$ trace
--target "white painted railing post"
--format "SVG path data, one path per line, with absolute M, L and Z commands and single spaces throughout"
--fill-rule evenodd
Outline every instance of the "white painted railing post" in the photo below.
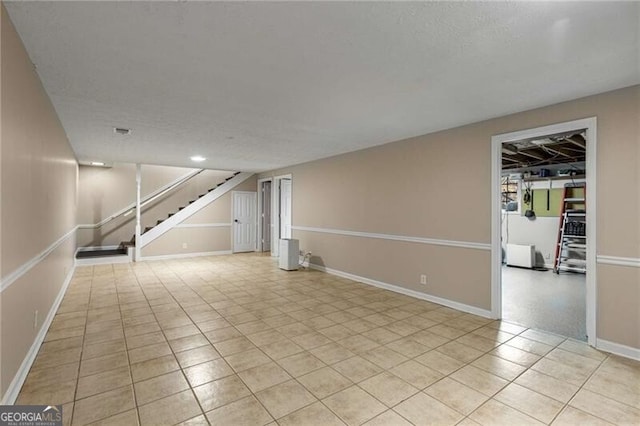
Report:
M 141 256 L 141 246 L 140 242 L 141 230 L 141 178 L 142 180 L 141 171 L 141 164 L 137 163 L 136 166 L 136 215 L 135 238 L 135 252 L 134 261 L 139 261 Z

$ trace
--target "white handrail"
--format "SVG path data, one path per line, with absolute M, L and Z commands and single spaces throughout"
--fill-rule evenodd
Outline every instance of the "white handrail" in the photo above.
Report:
M 183 176 L 156 190 L 144 197 L 140 207 L 142 207 L 159 198 L 201 173 L 205 169 L 197 169 L 197 170 L 190 172 Z M 99 228 L 111 221 L 121 216 L 127 216 L 135 210 L 136 204 L 134 201 L 133 203 L 95 224 L 82 224 L 78 225 L 78 228 L 83 229 L 94 229 Z

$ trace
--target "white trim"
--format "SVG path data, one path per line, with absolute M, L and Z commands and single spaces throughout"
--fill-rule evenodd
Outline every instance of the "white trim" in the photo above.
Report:
M 604 264 L 620 266 L 633 267 L 640 268 L 640 258 L 621 257 L 615 256 L 597 255 L 597 262 L 600 264 Z
M 30 369 L 37 355 L 49 328 L 62 301 L 73 276 L 75 269 L 75 263 L 66 276 L 61 288 L 48 313 L 34 341 L 5 393 L 2 398 L 1 405 L 10 405 L 14 404 Z
M 189 224 L 182 223 L 175 226 L 173 227 L 176 228 L 195 228 L 216 227 L 230 227 L 233 225 L 230 223 L 197 223 L 193 224 L 189 223 Z
M 603 351 L 609 352 L 613 354 L 632 359 L 640 362 L 640 349 L 613 342 L 608 341 L 603 339 L 596 339 L 596 348 Z
M 274 180 L 288 179 L 292 179 L 292 175 L 290 172 L 289 174 L 285 174 L 276 176 L 273 177 Z
M 128 250 L 128 254 L 117 255 L 89 257 L 85 258 L 76 259 L 76 266 L 90 266 L 95 265 L 114 264 L 118 264 L 129 263 L 133 261 L 133 252 Z
M 119 245 L 108 245 L 104 246 L 92 246 L 78 247 L 76 251 L 76 255 L 79 252 L 89 251 L 100 250 L 113 250 L 117 249 L 121 246 Z
M 492 315 L 496 318 L 502 318 L 501 271 L 501 220 L 500 187 L 502 144 L 528 138 L 532 138 L 582 129 L 586 129 L 586 175 L 587 189 L 586 193 L 587 223 L 587 239 L 586 310 L 586 327 L 589 345 L 595 346 L 597 333 L 596 325 L 597 301 L 597 272 L 596 249 L 597 245 L 596 234 L 597 214 L 596 189 L 597 121 L 596 117 L 577 120 L 492 136 L 491 142 L 491 165 L 492 169 L 491 180 L 491 248 L 492 254 L 491 277 L 491 297 Z
M 234 176 L 229 180 L 187 206 L 148 231 L 141 235 L 139 240 L 140 244 L 136 244 L 136 247 L 144 247 L 185 220 L 228 192 L 254 175 L 253 173 L 243 172 Z
M 28 272 L 35 266 L 43 260 L 63 243 L 67 239 L 73 234 L 75 233 L 78 228 L 77 225 L 44 250 L 9 274 L 2 278 L 0 282 L 0 293 L 5 290 L 21 277 Z
M 205 170 L 203 169 L 197 169 L 190 172 L 161 187 L 144 197 L 141 201 L 145 202 L 160 194 L 170 188 L 176 185 L 182 181 L 186 181 L 190 179 Z M 121 215 L 135 208 L 137 202 L 133 202 L 126 207 L 95 224 L 82 224 L 78 225 L 78 228 L 83 229 L 93 229 L 98 228 Z
M 313 269 L 356 281 L 419 299 L 435 303 L 461 311 L 488 318 L 492 318 L 491 311 L 453 301 L 402 287 L 395 285 L 386 283 L 368 278 L 345 272 L 312 263 L 309 263 L 308 266 Z
M 481 243 L 449 240 L 435 239 L 420 237 L 416 237 L 388 234 L 343 230 L 302 226 L 292 226 L 292 230 L 304 231 L 331 234 L 346 236 L 352 236 L 366 238 L 371 238 L 387 240 L 407 242 L 434 245 L 483 250 L 491 250 L 491 245 L 486 243 Z
M 145 261 L 168 260 L 173 259 L 180 259 L 194 257 L 212 256 L 225 255 L 229 255 L 233 253 L 229 250 L 223 250 L 221 251 L 189 253 L 173 254 L 167 255 L 145 256 L 140 260 Z

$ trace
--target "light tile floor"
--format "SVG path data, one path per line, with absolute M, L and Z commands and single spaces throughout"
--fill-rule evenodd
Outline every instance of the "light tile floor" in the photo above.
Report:
M 551 424 L 564 425 L 609 424 L 640 425 L 640 363 L 599 352 L 581 342 L 503 322 L 494 321 L 315 271 L 282 272 L 270 257 L 256 255 L 229 256 L 78 268 L 19 396 L 18 404 L 64 404 L 64 424 L 141 425 L 201 424 L 228 425 L 410 425 L 497 425 Z

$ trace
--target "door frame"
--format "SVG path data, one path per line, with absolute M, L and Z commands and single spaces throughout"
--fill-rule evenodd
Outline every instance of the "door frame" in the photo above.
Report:
M 279 257 L 280 222 L 280 184 L 282 180 L 287 179 L 291 180 L 291 196 L 293 196 L 293 183 L 292 174 L 286 174 L 273 177 L 272 188 L 272 221 L 273 225 L 272 229 L 271 248 L 271 255 L 275 257 Z
M 263 198 L 266 196 L 270 197 L 273 203 L 273 178 L 269 177 L 269 178 L 258 179 L 257 182 L 258 189 L 257 194 L 257 222 L 258 222 L 256 238 L 256 251 L 261 252 L 265 251 L 263 246 L 262 239 L 263 228 L 262 225 L 262 218 L 264 213 L 263 206 Z M 263 195 L 263 186 L 262 186 L 264 182 L 271 182 L 271 193 Z M 270 224 L 272 235 L 273 237 L 273 219 L 272 210 L 270 218 Z M 271 250 L 271 241 L 269 249 Z
M 497 319 L 502 318 L 502 284 L 501 269 L 502 265 L 501 236 L 501 176 L 502 144 L 524 139 L 545 136 L 552 134 L 584 129 L 586 133 L 586 208 L 588 212 L 586 220 L 587 249 L 586 256 L 587 265 L 586 282 L 586 328 L 589 346 L 596 346 L 597 320 L 597 264 L 596 259 L 597 235 L 596 231 L 597 217 L 596 189 L 597 121 L 595 117 L 581 119 L 492 136 L 491 145 L 491 201 L 491 312 L 493 317 Z
M 256 195 L 253 202 L 257 204 L 257 191 L 231 191 L 231 253 L 240 253 L 235 250 L 235 231 L 236 227 L 235 216 L 235 199 L 235 194 L 251 194 Z M 255 221 L 253 225 L 254 233 L 257 233 L 257 226 L 258 218 L 257 216 L 258 206 L 254 204 L 254 210 L 256 213 Z M 256 246 L 257 236 L 252 244 L 254 244 L 253 251 L 256 251 Z

